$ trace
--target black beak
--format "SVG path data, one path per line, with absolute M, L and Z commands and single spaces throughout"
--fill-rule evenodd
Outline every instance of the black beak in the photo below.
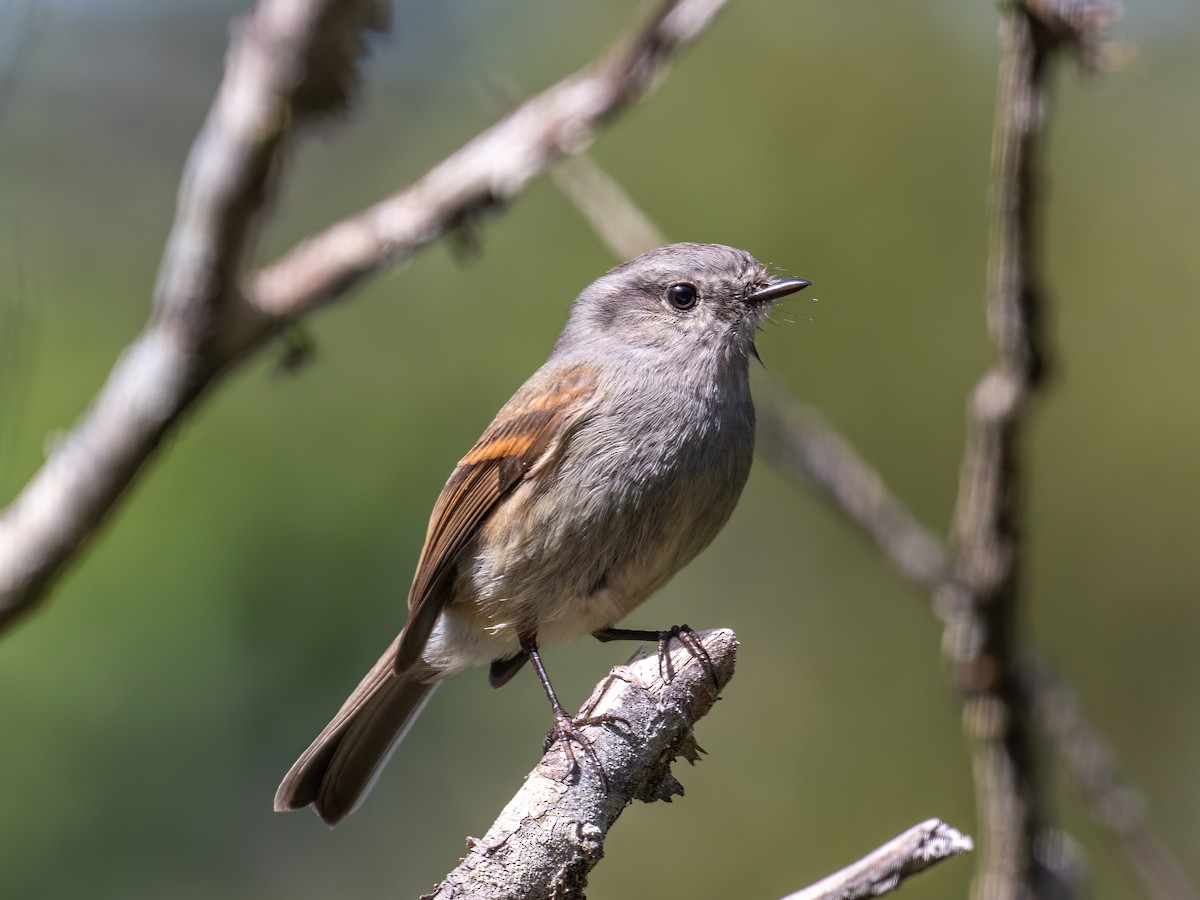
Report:
M 799 291 L 811 285 L 806 279 L 793 278 L 775 279 L 764 286 L 748 294 L 745 301 L 754 305 L 770 302 Z

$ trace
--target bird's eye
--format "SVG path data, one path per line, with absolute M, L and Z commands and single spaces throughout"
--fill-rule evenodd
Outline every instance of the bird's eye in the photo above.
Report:
M 674 309 L 682 311 L 690 310 L 695 307 L 698 301 L 697 289 L 693 285 L 686 283 L 670 285 L 666 292 L 667 301 Z

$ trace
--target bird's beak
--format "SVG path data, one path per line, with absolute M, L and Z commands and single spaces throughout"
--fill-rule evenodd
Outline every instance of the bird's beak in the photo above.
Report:
M 810 286 L 810 282 L 804 279 L 794 278 L 785 278 L 781 279 L 774 279 L 764 286 L 748 294 L 745 302 L 756 305 L 771 302 L 788 295 L 792 294 Z

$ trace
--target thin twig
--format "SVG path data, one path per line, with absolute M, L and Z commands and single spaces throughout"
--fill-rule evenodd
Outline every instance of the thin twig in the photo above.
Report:
M 1132 871 L 1148 896 L 1156 900 L 1197 900 L 1197 894 L 1175 858 L 1150 827 L 1142 793 L 1122 779 L 1116 767 L 1115 755 L 1105 739 L 1088 721 L 1075 694 L 1044 659 L 1026 650 L 1022 658 L 1021 674 L 1029 694 L 1035 699 L 1034 710 L 1040 728 L 1054 743 L 1068 773 L 1098 822 L 1113 835 Z
M 619 183 L 605 171 L 585 152 L 565 161 L 551 171 L 551 177 L 557 187 L 584 217 L 600 239 L 611 251 L 616 258 L 622 260 L 629 259 L 667 243 L 662 231 L 628 196 Z
M 669 800 L 684 793 L 671 771 L 671 763 L 679 756 L 694 764 L 700 753 L 691 729 L 709 710 L 733 675 L 737 642 L 732 630 L 716 630 L 697 633 L 712 665 L 679 644 L 672 645 L 670 666 L 661 666 L 656 655 L 639 654 L 625 666 L 617 666 L 598 687 L 580 713 L 598 723 L 583 727 L 604 773 L 603 778 L 584 759 L 572 764 L 559 745 L 553 745 L 482 839 L 469 839 L 470 852 L 428 898 L 458 898 L 535 900 L 582 896 L 589 873 L 603 855 L 605 837 L 619 815 L 633 801 Z M 664 669 L 673 673 L 667 682 L 661 677 Z
M 1036 742 L 1031 699 L 1019 674 L 1019 576 L 1021 473 L 1019 438 L 1030 403 L 1045 371 L 1045 300 L 1037 278 L 1037 207 L 1041 194 L 1037 168 L 1050 102 L 1047 79 L 1058 48 L 1029 6 L 1010 2 L 1002 9 L 1001 64 L 993 142 L 991 185 L 992 224 L 988 271 L 988 325 L 999 357 L 975 389 L 969 405 L 967 437 L 954 520 L 954 581 L 939 591 L 939 607 L 952 612 L 943 644 L 965 703 L 963 723 L 973 749 L 976 787 L 983 828 L 982 855 L 972 895 L 978 900 L 1048 897 L 1062 879 L 1047 869 L 1038 851 L 1048 832 L 1043 765 Z
M 833 506 L 861 528 L 896 569 L 910 581 L 929 590 L 944 584 L 948 577 L 946 550 L 941 541 L 918 521 L 908 508 L 891 492 L 879 474 L 862 459 L 852 445 L 833 428 L 815 408 L 797 399 L 787 397 L 781 385 L 769 392 L 763 391 L 757 401 L 759 453 L 779 471 L 815 488 Z
M 598 64 L 535 97 L 432 170 L 412 187 L 308 240 L 247 281 L 242 269 L 252 250 L 265 200 L 281 171 L 281 150 L 303 120 L 344 108 L 355 82 L 363 29 L 379 26 L 382 7 L 373 0 L 264 0 L 235 33 L 222 86 L 185 169 L 176 219 L 162 262 L 151 321 L 118 361 L 94 404 L 0 517 L 0 631 L 32 609 L 64 567 L 95 534 L 172 429 L 217 378 L 303 314 L 340 295 L 363 277 L 400 260 L 478 213 L 512 197 L 556 158 L 583 148 L 601 126 L 647 91 L 671 57 L 708 25 L 725 0 L 670 0 Z
M 970 837 L 934 818 L 914 826 L 851 865 L 806 888 L 789 895 L 782 900 L 863 900 L 883 895 L 897 888 L 903 880 L 939 862 L 973 850 L 973 843 Z

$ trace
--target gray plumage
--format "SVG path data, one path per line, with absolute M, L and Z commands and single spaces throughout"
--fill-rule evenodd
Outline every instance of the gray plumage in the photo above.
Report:
M 331 825 L 351 812 L 440 679 L 477 664 L 520 657 L 523 637 L 542 643 L 582 637 L 618 622 L 707 546 L 730 516 L 749 473 L 754 447 L 754 413 L 747 372 L 756 331 L 773 300 L 808 285 L 800 279 L 772 280 L 763 266 L 743 251 L 719 245 L 675 244 L 647 253 L 608 272 L 580 294 L 550 358 L 515 394 L 455 470 L 436 504 L 409 600 L 409 620 L 404 630 L 282 782 L 274 802 L 277 811 L 311 805 Z M 493 668 L 493 683 L 504 683 L 524 659 Z

